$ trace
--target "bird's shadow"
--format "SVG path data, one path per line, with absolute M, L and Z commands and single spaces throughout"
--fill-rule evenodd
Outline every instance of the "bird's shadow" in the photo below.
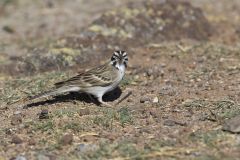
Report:
M 90 98 L 88 94 L 84 93 L 75 92 L 71 92 L 65 95 L 61 95 L 55 96 L 53 98 L 46 100 L 35 102 L 30 103 L 23 106 L 24 109 L 40 106 L 41 105 L 52 104 L 64 102 L 71 102 L 75 103 L 77 101 L 81 101 L 87 103 L 93 103 L 99 106 L 100 104 L 95 97 Z M 118 86 L 117 88 L 107 93 L 103 96 L 103 101 L 107 102 L 111 102 L 115 100 L 121 96 L 122 92 L 120 88 Z

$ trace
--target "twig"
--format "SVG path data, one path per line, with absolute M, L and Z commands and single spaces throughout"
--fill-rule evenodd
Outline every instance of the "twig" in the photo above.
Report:
M 128 91 L 128 93 L 119 100 L 115 105 L 118 105 L 120 103 L 132 94 L 132 91 Z

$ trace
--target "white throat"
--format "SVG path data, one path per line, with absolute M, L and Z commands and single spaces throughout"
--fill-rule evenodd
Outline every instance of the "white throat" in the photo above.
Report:
M 115 67 L 121 72 L 124 73 L 126 68 L 125 69 L 125 65 L 123 64 L 119 65 L 118 62 Z

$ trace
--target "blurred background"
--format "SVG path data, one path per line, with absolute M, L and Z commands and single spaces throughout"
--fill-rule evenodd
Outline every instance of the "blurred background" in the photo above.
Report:
M 96 53 L 98 59 L 98 52 L 108 52 L 115 48 L 122 47 L 128 49 L 128 46 L 137 46 L 148 43 L 157 43 L 188 39 L 195 41 L 209 41 L 231 45 L 237 45 L 240 37 L 240 23 L 239 19 L 240 11 L 240 2 L 237 0 L 221 0 L 216 2 L 215 0 L 170 1 L 160 0 L 158 1 L 126 0 L 119 1 L 115 0 L 94 0 L 90 1 L 84 0 L 72 0 L 68 1 L 60 0 L 44 0 L 40 1 L 22 0 L 0 0 L 0 62 L 2 72 L 17 73 L 24 72 L 27 67 L 29 69 L 29 73 L 43 70 L 48 67 L 57 69 L 55 63 L 62 63 L 57 66 L 64 67 L 74 66 L 77 63 L 83 63 L 89 58 L 83 57 L 79 57 L 79 52 L 83 51 L 88 55 Z M 50 53 L 69 52 L 76 54 L 74 49 L 78 49 L 77 58 L 77 62 L 57 62 L 52 59 L 65 59 Z M 41 59 L 38 54 L 46 55 L 49 54 L 46 58 L 48 62 L 34 61 L 29 56 L 26 59 L 26 54 L 34 54 L 35 59 Z M 22 61 L 17 68 L 9 69 L 8 64 L 15 60 Z M 65 51 L 58 49 L 65 47 L 71 50 Z M 68 40 L 59 39 L 69 37 Z M 72 44 L 75 42 L 79 44 Z
M 55 40 L 62 36 L 76 34 L 76 35 L 81 33 L 84 27 L 86 27 L 91 24 L 92 21 L 98 18 L 105 12 L 108 10 L 116 9 L 121 6 L 132 1 L 130 0 L 125 0 L 121 1 L 113 0 L 95 0 L 91 1 L 85 0 L 72 0 L 68 1 L 60 0 L 41 0 L 37 1 L 25 0 L 0 0 L 0 22 L 1 28 L 0 32 L 1 40 L 1 53 L 11 55 L 23 55 L 25 50 L 21 50 L 23 46 L 27 47 L 32 45 L 40 43 L 47 43 L 50 41 Z

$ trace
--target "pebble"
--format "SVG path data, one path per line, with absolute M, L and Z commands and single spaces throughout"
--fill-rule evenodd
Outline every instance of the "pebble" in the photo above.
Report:
M 48 119 L 49 117 L 48 110 L 47 109 L 43 109 L 39 115 L 39 119 Z
M 172 120 L 168 119 L 166 120 L 165 120 L 163 124 L 166 126 L 175 126 L 176 124 L 176 122 Z
M 167 95 L 172 96 L 176 95 L 176 90 L 172 87 L 168 85 L 167 85 L 163 87 L 162 87 L 159 92 L 160 95 Z
M 240 122 L 239 124 L 240 120 L 240 115 L 236 116 L 230 119 L 225 121 L 224 125 L 223 123 L 223 128 L 221 128 L 225 131 L 227 131 L 233 133 L 240 133 Z
M 163 68 L 165 68 L 167 66 L 166 63 L 162 63 L 159 65 Z
M 15 135 L 12 137 L 12 143 L 17 144 L 19 144 L 23 142 L 23 141 L 19 136 Z
M 15 111 L 14 114 L 16 115 L 21 114 L 21 111 Z
M 9 135 L 13 134 L 16 129 L 10 128 L 8 129 L 6 129 L 5 134 Z
M 73 135 L 71 134 L 65 134 L 61 139 L 61 144 L 66 145 L 71 144 L 73 141 Z
M 36 143 L 35 139 L 34 138 L 30 138 L 32 139 L 29 139 L 28 144 L 31 145 L 35 145 Z
M 159 102 L 158 97 L 154 97 L 153 102 L 154 103 L 158 103 Z
M 141 97 L 140 99 L 140 103 L 150 102 L 150 98 L 146 97 Z
M 17 125 L 22 123 L 22 115 L 20 114 L 14 114 L 11 118 L 11 124 L 13 125 Z
M 150 115 L 154 118 L 160 118 L 161 115 L 160 114 L 157 108 L 150 108 L 149 111 Z
M 79 111 L 79 115 L 81 116 L 88 115 L 90 114 L 90 110 L 87 108 L 81 108 Z

